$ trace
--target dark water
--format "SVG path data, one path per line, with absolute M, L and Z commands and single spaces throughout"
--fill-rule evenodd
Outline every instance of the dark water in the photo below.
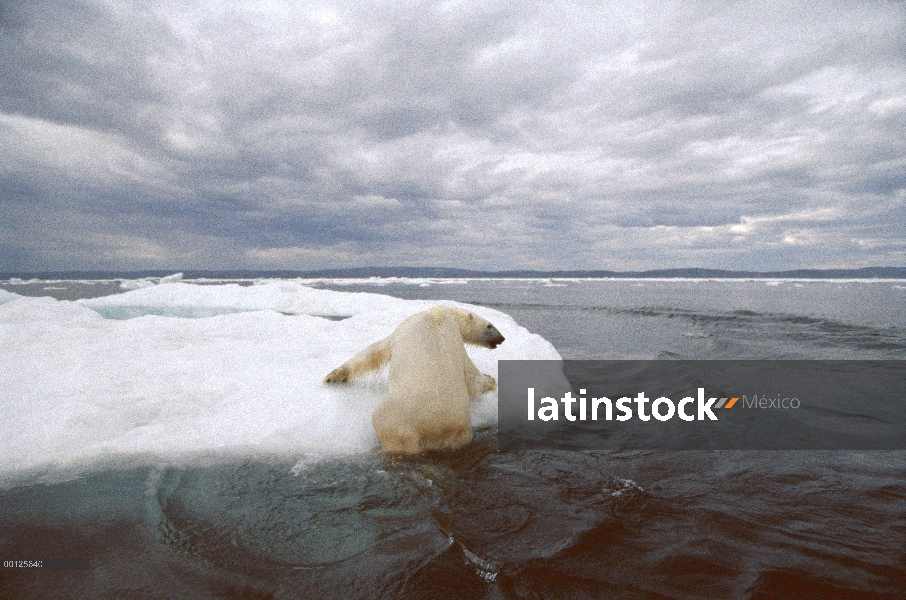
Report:
M 389 283 L 385 285 L 342 285 L 323 283 L 318 287 L 348 291 L 374 292 L 415 299 L 448 299 L 492 307 L 513 316 L 520 324 L 550 340 L 565 359 L 820 359 L 845 360 L 906 358 L 906 281 L 880 281 L 646 280 L 588 280 L 547 282 L 534 280 L 477 280 L 466 283 L 451 282 L 422 284 Z
M 0 570 L 1 598 L 906 598 L 906 452 L 698 451 L 605 452 L 529 451 L 497 453 L 493 431 L 478 431 L 474 444 L 458 453 L 394 460 L 371 454 L 340 459 L 262 460 L 191 468 L 141 468 L 92 474 L 63 484 L 22 486 L 0 492 L 0 558 L 89 557 L 89 571 Z M 409 297 L 453 299 L 494 306 L 553 342 L 566 358 L 764 358 L 903 359 L 906 352 L 906 296 L 901 283 L 814 282 L 767 285 L 763 282 L 573 282 L 546 288 L 542 282 L 474 282 L 451 285 L 323 286 Z

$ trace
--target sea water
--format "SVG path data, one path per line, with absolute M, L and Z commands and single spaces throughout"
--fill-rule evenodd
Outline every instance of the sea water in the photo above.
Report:
M 476 366 L 494 376 L 499 358 L 904 359 L 906 352 L 906 281 L 780 280 L 449 280 L 434 279 L 184 281 L 179 280 L 9 281 L 0 286 L 0 559 L 90 558 L 89 571 L 0 570 L 0 597 L 152 598 L 607 597 L 747 598 L 832 596 L 901 597 L 906 585 L 906 452 L 497 452 L 494 436 L 496 399 L 489 393 L 474 405 L 475 442 L 461 452 L 400 459 L 381 456 L 370 424 L 370 413 L 386 392 L 385 374 L 346 387 L 323 387 L 321 377 L 361 348 L 387 335 L 404 317 L 439 302 L 465 303 L 497 326 L 508 340 L 497 350 L 469 349 Z

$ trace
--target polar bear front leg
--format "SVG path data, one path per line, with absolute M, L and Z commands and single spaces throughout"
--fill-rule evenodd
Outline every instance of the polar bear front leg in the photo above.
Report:
M 366 373 L 379 369 L 390 360 L 392 348 L 391 336 L 382 340 L 370 345 L 358 353 L 351 359 L 327 375 L 323 383 L 344 383 Z
M 465 375 L 469 399 L 473 399 L 482 394 L 489 391 L 497 391 L 497 385 L 496 380 L 492 377 L 479 371 L 472 361 L 467 356 L 465 368 L 466 372 Z

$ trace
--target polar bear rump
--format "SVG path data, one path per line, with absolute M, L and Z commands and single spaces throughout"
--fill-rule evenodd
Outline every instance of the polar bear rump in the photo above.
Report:
M 377 408 L 371 419 L 384 452 L 410 454 L 431 450 L 452 450 L 469 443 L 472 438 L 470 400 L 487 391 L 496 390 L 496 381 L 476 368 L 465 351 L 464 344 L 472 344 L 493 349 L 505 339 L 491 323 L 466 310 L 444 306 L 436 306 L 429 310 L 409 317 L 388 337 L 364 349 L 325 378 L 325 383 L 343 383 L 389 363 L 388 396 Z

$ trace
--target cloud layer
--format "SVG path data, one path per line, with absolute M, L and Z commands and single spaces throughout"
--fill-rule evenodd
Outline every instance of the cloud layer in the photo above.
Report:
M 184 268 L 308 269 L 378 265 L 622 270 L 687 266 L 764 269 L 906 265 L 906 8 L 894 2 L 599 3 L 457 2 L 12 2 L 0 7 L 0 270 Z

